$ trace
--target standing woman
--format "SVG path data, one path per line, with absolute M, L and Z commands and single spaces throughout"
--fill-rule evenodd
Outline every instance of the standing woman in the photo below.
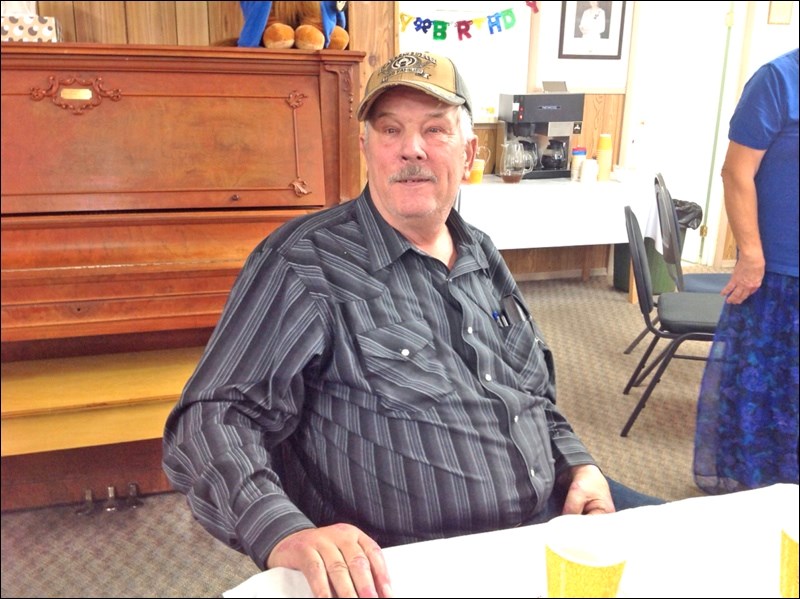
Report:
M 798 168 L 798 48 L 761 66 L 747 83 L 730 122 L 728 151 L 722 170 L 726 212 L 737 243 L 738 258 L 730 280 L 722 292 L 727 298 L 701 384 L 695 442 L 694 475 L 697 486 L 709 493 L 722 493 L 780 483 L 798 483 L 798 236 L 799 175 Z

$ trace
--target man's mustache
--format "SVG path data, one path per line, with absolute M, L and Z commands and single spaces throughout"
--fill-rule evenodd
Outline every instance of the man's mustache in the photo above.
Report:
M 418 165 L 410 165 L 405 167 L 399 172 L 389 177 L 389 181 L 392 183 L 413 179 L 418 179 L 429 180 L 433 182 L 437 181 L 435 174 Z

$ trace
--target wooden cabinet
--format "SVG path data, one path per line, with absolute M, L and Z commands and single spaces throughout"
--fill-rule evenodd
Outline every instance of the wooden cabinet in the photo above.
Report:
M 74 44 L 2 44 L 2 337 L 4 358 L 14 357 L 13 345 L 48 340 L 69 340 L 127 335 L 123 349 L 131 350 L 131 335 L 211 328 L 216 322 L 231 285 L 244 260 L 257 243 L 287 219 L 353 198 L 359 191 L 358 123 L 355 117 L 362 52 L 149 46 Z
M 355 197 L 360 191 L 357 107 L 362 52 L 88 44 L 2 44 L 2 211 L 0 253 L 2 260 L 2 510 L 79 501 L 87 487 L 99 496 L 110 483 L 122 488 L 133 479 L 145 494 L 170 489 L 160 465 L 163 422 L 192 371 L 246 257 L 261 240 L 287 220 Z

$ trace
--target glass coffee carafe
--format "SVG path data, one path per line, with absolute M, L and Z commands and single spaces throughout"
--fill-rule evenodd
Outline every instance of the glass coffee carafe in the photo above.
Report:
M 529 151 L 525 150 L 521 142 L 515 141 L 502 144 L 504 149 L 502 162 L 500 170 L 500 175 L 505 183 L 519 183 L 525 175 L 533 170 L 535 165 L 535 160 L 533 154 Z
M 555 139 L 550 139 L 547 147 L 542 153 L 541 162 L 544 169 L 550 170 L 566 168 L 567 160 L 566 162 L 565 145 L 563 141 Z

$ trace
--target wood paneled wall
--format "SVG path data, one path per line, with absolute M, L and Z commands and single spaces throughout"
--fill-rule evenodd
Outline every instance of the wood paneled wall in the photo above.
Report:
M 724 240 L 724 247 L 722 255 L 723 266 L 735 266 L 737 255 L 737 244 L 729 223 L 726 227 L 726 232 Z
M 243 24 L 243 18 L 238 2 L 228 1 L 142 1 L 138 2 L 112 1 L 39 1 L 38 6 L 39 15 L 55 17 L 60 23 L 63 42 L 78 42 L 118 44 L 190 45 L 202 46 L 215 45 L 237 37 Z
M 624 106 L 624 94 L 586 94 L 584 103 L 583 128 L 581 134 L 573 136 L 572 144 L 587 147 L 587 157 L 595 157 L 600 133 L 608 133 L 612 134 L 613 152 L 613 164 L 617 164 L 619 157 L 623 110 Z

